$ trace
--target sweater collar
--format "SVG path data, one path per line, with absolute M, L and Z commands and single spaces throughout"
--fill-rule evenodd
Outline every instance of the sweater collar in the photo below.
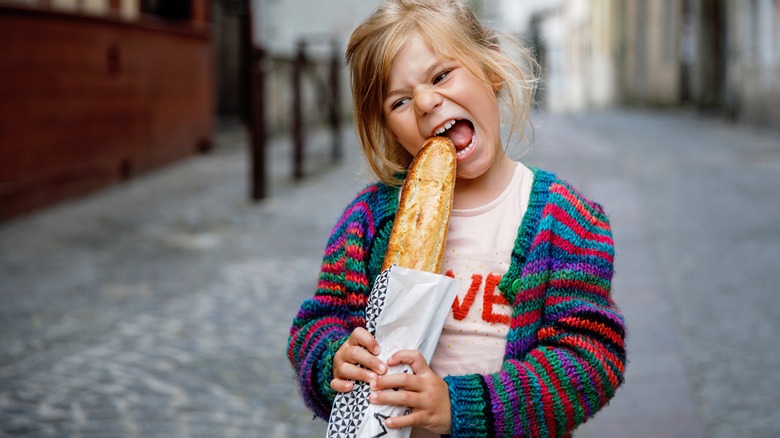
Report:
M 534 167 L 530 167 L 534 177 L 528 206 L 520 225 L 512 253 L 510 266 L 498 286 L 501 291 L 510 303 L 514 302 L 515 295 L 517 290 L 511 286 L 514 281 L 520 278 L 524 266 L 534 238 L 538 233 L 539 226 L 544 208 L 549 198 L 549 187 L 555 179 L 555 175 L 551 173 Z

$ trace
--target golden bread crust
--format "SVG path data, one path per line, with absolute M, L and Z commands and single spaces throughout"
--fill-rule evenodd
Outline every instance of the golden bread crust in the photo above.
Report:
M 444 137 L 433 137 L 428 139 L 411 164 L 401 194 L 399 208 L 392 229 L 382 270 L 386 269 L 394 264 L 407 268 L 436 273 L 440 273 L 445 246 L 455 184 L 456 152 L 452 141 Z

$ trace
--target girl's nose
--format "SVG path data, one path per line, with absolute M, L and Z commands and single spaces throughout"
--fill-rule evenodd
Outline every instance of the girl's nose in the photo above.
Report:
M 441 105 L 443 99 L 441 95 L 433 90 L 425 89 L 420 90 L 416 90 L 414 100 L 415 110 L 419 116 L 424 116 L 429 114 Z

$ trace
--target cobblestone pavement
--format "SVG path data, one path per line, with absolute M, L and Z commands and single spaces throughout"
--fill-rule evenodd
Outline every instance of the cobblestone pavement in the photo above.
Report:
M 245 153 L 239 145 L 229 145 L 211 155 L 198 157 L 88 198 L 4 225 L 0 229 L 0 301 L 0 436 L 58 436 L 305 437 L 325 435 L 322 422 L 314 422 L 297 395 L 285 354 L 287 331 L 299 303 L 312 291 L 327 233 L 349 197 L 362 183 L 357 171 L 354 139 L 349 138 L 349 156 L 341 166 L 330 165 L 316 150 L 309 166 L 309 178 L 299 186 L 289 182 L 285 140 L 272 146 L 272 198 L 256 205 L 247 202 Z
M 312 292 L 326 235 L 347 201 L 367 181 L 354 137 L 349 135 L 342 165 L 329 164 L 323 147 L 315 147 L 304 182 L 291 184 L 286 138 L 271 145 L 272 198 L 254 205 L 246 200 L 246 156 L 242 137 L 225 136 L 215 153 L 197 157 L 91 196 L 0 226 L 0 436 L 169 437 L 309 437 L 324 436 L 325 423 L 313 420 L 297 394 L 285 353 L 287 330 L 300 302 Z M 780 363 L 772 338 L 779 329 L 776 262 L 780 252 L 780 203 L 774 202 L 780 182 L 780 142 L 776 133 L 678 113 L 612 112 L 567 117 L 538 116 L 535 147 L 525 160 L 557 171 L 606 206 L 613 220 L 618 250 L 615 296 L 627 316 L 630 333 L 627 383 L 610 406 L 576 433 L 578 437 L 661 436 L 776 436 L 780 431 L 777 389 L 780 379 L 769 364 Z

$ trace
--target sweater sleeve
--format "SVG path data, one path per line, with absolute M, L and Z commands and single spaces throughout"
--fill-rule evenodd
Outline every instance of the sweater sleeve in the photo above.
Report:
M 371 187 L 360 194 L 347 208 L 332 230 L 324 254 L 316 292 L 313 297 L 303 302 L 292 324 L 288 341 L 287 353 L 299 383 L 302 396 L 307 406 L 319 417 L 327 420 L 336 394 L 330 387 L 333 374 L 332 364 L 334 354 L 356 327 L 365 326 L 365 309 L 369 288 L 369 284 L 365 259 L 367 243 L 372 238 L 373 224 L 369 202 Z
M 625 365 L 624 320 L 611 297 L 614 249 L 609 221 L 601 206 L 586 200 L 568 185 L 556 183 L 550 186 L 550 197 L 541 214 L 539 231 L 535 236 L 521 275 L 512 282 L 508 295 L 513 303 L 513 319 L 507 339 L 507 351 L 501 371 L 488 375 L 449 376 L 444 379 L 449 384 L 452 410 L 452 437 L 525 436 L 532 437 L 563 436 L 591 417 L 611 399 L 622 382 Z

